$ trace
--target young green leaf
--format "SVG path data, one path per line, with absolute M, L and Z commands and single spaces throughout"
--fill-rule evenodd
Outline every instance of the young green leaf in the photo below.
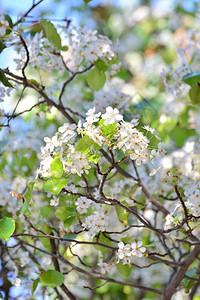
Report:
M 101 153 L 96 153 L 98 154 L 90 155 L 88 159 L 88 160 L 94 163 L 95 164 L 97 164 L 99 160 L 102 155 Z
M 54 26 L 51 22 L 46 20 L 47 19 L 45 19 L 41 21 L 41 25 L 42 24 L 47 37 L 50 43 L 52 43 L 57 49 L 61 49 L 62 48 L 61 39 L 58 33 L 57 32 L 56 28 Z
M 15 229 L 15 223 L 13 219 L 12 218 L 4 217 L 4 218 L 0 220 L 0 238 L 4 239 L 7 242 L 9 238 L 13 233 Z
M 67 179 L 50 179 L 46 181 L 43 186 L 43 190 L 48 193 L 50 192 L 51 193 L 55 193 L 53 194 L 58 195 L 63 188 L 67 185 L 69 180 Z
M 107 245 L 111 245 L 111 242 L 109 238 L 110 238 L 110 235 L 108 234 L 105 236 L 101 231 L 98 237 L 98 242 L 101 244 Z M 107 249 L 105 247 L 99 246 L 95 246 L 95 248 L 103 254 L 103 256 L 107 253 Z M 95 241 L 95 237 L 94 240 L 92 241 Z
M 200 87 L 199 85 L 195 85 L 197 86 L 194 86 L 190 89 L 189 94 L 190 99 L 193 104 L 197 104 L 200 103 Z
M 62 284 L 64 281 L 64 275 L 62 273 L 55 270 L 49 270 L 45 272 L 40 276 L 40 280 L 43 285 L 46 286 L 54 288 L 54 287 L 62 285 Z
M 28 202 L 29 201 L 25 200 L 22 206 L 22 213 L 25 215 L 30 215 L 29 207 Z
M 24 196 L 28 203 L 31 201 L 33 188 L 36 181 L 37 180 L 32 180 L 34 181 L 31 181 L 28 183 L 27 190 Z
M 4 14 L 5 21 L 6 19 L 8 22 L 10 27 L 13 28 L 13 24 L 12 20 L 8 14 Z
M 33 281 L 32 290 L 32 294 L 34 294 L 35 290 L 36 290 L 39 283 L 40 282 L 40 278 L 38 278 Z
M 6 35 L 10 34 L 12 30 L 10 28 L 12 28 L 13 28 L 13 24 L 12 20 L 8 14 L 4 14 L 4 17 L 7 22 L 8 20 L 9 26 L 9 27 L 11 27 L 6 29 Z
M 82 137 L 78 143 L 78 145 L 76 147 L 76 151 L 80 151 L 82 153 L 88 153 L 90 151 L 91 145 L 95 142 L 90 138 L 88 138 L 90 137 L 86 135 Z
M 86 5 L 93 0 L 84 0 L 85 5 Z
M 106 81 L 106 77 L 105 73 L 98 71 L 100 70 L 96 67 L 90 71 L 87 76 L 87 82 L 90 87 L 96 91 L 99 91 L 104 85 Z
M 195 72 L 197 73 L 191 73 L 184 76 L 183 79 L 184 82 L 192 87 L 196 86 L 200 81 L 200 72 Z
M 126 278 L 130 275 L 132 269 L 131 266 L 130 266 L 126 264 L 121 263 L 123 262 L 119 262 L 116 266 L 118 271 Z
M 0 70 L 0 82 L 2 82 L 4 86 L 10 87 L 14 88 L 13 87 L 10 83 L 2 70 L 1 68 Z
M 0 54 L 6 47 L 6 46 L 3 41 L 0 41 Z
M 61 162 L 59 157 L 55 157 L 51 164 L 51 167 L 52 177 L 58 179 L 62 177 L 63 173 L 63 166 L 62 162 Z
M 67 229 L 72 225 L 76 218 L 77 217 L 70 216 L 72 217 L 68 217 L 64 222 L 65 229 L 66 227 Z
M 104 120 L 102 119 L 100 120 L 101 130 L 105 136 L 109 139 L 112 138 L 112 137 L 115 133 L 117 128 L 117 124 L 116 122 L 112 124 L 105 125 L 103 124 Z
M 103 61 L 99 58 L 98 60 L 94 62 L 94 64 L 98 69 L 100 73 L 107 71 L 107 67 L 108 68 L 105 62 Z
M 67 51 L 68 50 L 68 46 L 66 45 L 65 45 L 61 47 L 61 51 Z
M 119 221 L 122 223 L 123 223 L 124 226 L 127 226 L 128 222 L 128 218 L 129 214 L 126 210 L 125 212 L 125 209 L 119 206 L 116 206 L 116 209 Z
M 73 207 L 61 207 L 57 209 L 55 213 L 55 216 L 62 221 L 64 221 L 69 217 L 73 216 L 76 212 L 76 209 Z

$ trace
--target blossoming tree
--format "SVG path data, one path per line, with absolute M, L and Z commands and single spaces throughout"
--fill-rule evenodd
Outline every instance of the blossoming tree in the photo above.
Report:
M 145 123 L 146 108 L 139 112 L 130 95 L 122 88 L 126 84 L 117 76 L 126 68 L 120 60 L 120 47 L 115 46 L 108 37 L 86 27 L 78 28 L 73 25 L 73 20 L 65 19 L 60 27 L 53 24 L 50 20 L 42 18 L 28 25 L 27 19 L 30 14 L 43 0 L 32 4 L 28 11 L 14 23 L 3 11 L 0 16 L 0 51 L 5 53 L 9 47 L 14 47 L 16 52 L 14 63 L 4 69 L 0 69 L 0 101 L 6 102 L 11 92 L 14 103 L 11 113 L 4 111 L 2 103 L 0 114 L 1 138 L 0 175 L 1 209 L 0 234 L 2 277 L 2 296 L 9 300 L 12 285 L 19 288 L 23 299 L 73 299 L 170 299 L 177 293 L 187 294 L 189 299 L 199 299 L 199 256 L 200 252 L 199 225 L 200 212 L 199 155 L 200 144 L 198 139 L 199 127 L 200 78 L 199 67 L 199 29 L 187 31 L 178 49 L 180 65 L 175 69 L 171 66 L 163 70 L 161 75 L 169 97 L 149 123 Z M 166 140 L 166 133 L 172 133 L 170 142 Z M 19 126 L 18 135 L 12 126 Z M 168 155 L 165 142 L 168 142 Z

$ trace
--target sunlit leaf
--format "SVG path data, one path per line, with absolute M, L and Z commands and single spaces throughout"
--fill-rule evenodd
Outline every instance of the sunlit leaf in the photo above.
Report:
M 69 180 L 67 179 L 50 179 L 46 181 L 43 186 L 44 191 L 48 193 L 55 193 L 53 194 L 58 195 L 63 188 L 68 184 Z
M 0 82 L 2 82 L 4 86 L 8 87 L 12 87 L 13 89 L 13 87 L 10 83 L 2 70 L 1 68 L 0 71 Z
M 44 19 L 44 20 L 41 21 L 41 25 L 42 24 L 47 37 L 50 43 L 52 43 L 57 49 L 61 49 L 62 48 L 61 39 L 58 33 L 57 32 L 56 28 L 54 26 L 51 22 Z
M 200 72 L 195 72 L 197 73 L 191 73 L 184 76 L 183 79 L 184 82 L 192 87 L 193 87 L 198 84 L 199 81 L 200 83 Z
M 54 287 L 62 285 L 62 284 L 64 281 L 64 275 L 62 273 L 55 270 L 49 270 L 45 272 L 40 276 L 40 280 L 41 282 L 44 286 L 48 286 L 54 288 Z
M 0 238 L 5 240 L 7 242 L 9 238 L 13 233 L 15 229 L 15 223 L 13 219 L 12 218 L 4 217 L 4 218 L 0 220 Z
M 55 157 L 51 164 L 51 167 L 52 177 L 58 179 L 62 177 L 63 173 L 63 165 L 59 157 Z
M 106 81 L 106 77 L 105 73 L 98 71 L 100 70 L 96 67 L 94 68 L 88 73 L 87 78 L 87 82 L 88 84 L 93 90 L 98 91 L 103 87 Z

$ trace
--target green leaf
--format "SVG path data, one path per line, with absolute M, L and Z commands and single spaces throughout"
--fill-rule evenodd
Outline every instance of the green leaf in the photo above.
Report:
M 75 213 L 76 215 L 76 209 L 73 207 L 61 207 L 57 209 L 55 213 L 55 216 L 62 221 L 65 221 L 68 217 L 72 217 Z
M 48 193 L 50 192 L 51 193 L 55 193 L 53 194 L 58 195 L 63 188 L 68 184 L 69 180 L 67 179 L 50 179 L 46 181 L 43 186 L 43 190 Z
M 100 234 L 98 236 L 98 241 L 95 237 L 93 240 L 95 243 L 96 241 L 96 240 L 100 243 L 106 245 L 111 245 L 111 241 L 109 240 L 110 236 L 109 234 L 106 234 L 106 237 L 101 231 Z M 107 248 L 100 246 L 95 246 L 95 248 L 103 254 L 103 256 L 108 252 Z
M 0 41 L 0 54 L 6 47 L 6 45 L 2 42 L 4 41 Z
M 72 225 L 76 218 L 77 217 L 72 216 L 70 217 L 68 217 L 64 222 L 65 229 L 66 227 L 67 229 Z
M 2 70 L 1 68 L 0 70 L 0 80 L 3 84 L 5 86 L 10 87 L 14 88 L 13 87 L 10 83 Z
M 86 5 L 93 0 L 84 0 L 85 5 Z
M 39 283 L 40 282 L 40 278 L 38 278 L 33 281 L 32 290 L 32 294 L 34 294 L 35 290 L 36 290 Z
M 191 288 L 195 283 L 195 281 L 193 280 L 184 279 L 182 282 L 183 285 L 185 290 L 185 293 L 189 293 L 189 292 Z
M 9 238 L 13 233 L 15 229 L 15 223 L 13 219 L 12 218 L 4 217 L 4 218 L 0 220 L 0 238 L 4 239 L 7 242 Z
M 57 49 L 61 49 L 62 47 L 61 43 L 61 39 L 58 33 L 57 32 L 56 28 L 54 26 L 51 22 L 46 20 L 47 19 L 45 19 L 41 21 L 41 25 L 42 24 L 47 37 L 50 43 L 52 43 Z
M 200 81 L 200 72 L 195 72 L 197 73 L 192 73 L 188 74 L 183 77 L 183 82 L 184 82 L 192 87 L 196 86 Z
M 29 79 L 27 80 L 35 85 L 35 86 L 40 87 L 41 87 L 41 84 L 39 83 L 34 79 Z
M 88 136 L 86 135 L 82 137 L 79 141 L 76 147 L 76 151 L 80 151 L 82 153 L 88 153 L 91 149 L 92 144 L 96 143 Z
M 29 182 L 27 188 L 27 190 L 24 196 L 28 203 L 31 201 L 33 188 L 36 181 L 37 180 L 32 180 L 34 181 Z
M 25 201 L 22 206 L 22 213 L 26 215 L 29 215 L 30 214 L 29 209 L 28 207 L 32 197 L 32 193 L 34 185 L 36 181 L 37 180 L 32 180 L 34 181 L 29 182 L 27 188 L 27 190 L 24 196 L 25 200 Z
M 41 208 L 40 206 L 40 211 L 42 218 L 46 218 L 46 220 L 52 218 L 52 217 L 54 213 L 53 208 L 48 206 L 42 206 Z
M 103 72 L 104 73 L 107 69 L 108 68 L 105 62 L 103 61 L 99 58 L 98 60 L 94 62 L 94 64 L 98 69 L 101 74 Z
M 126 244 L 130 244 L 136 240 L 132 237 L 134 236 L 129 236 L 127 237 L 122 237 L 121 240 L 123 242 Z
M 127 264 L 123 264 L 122 262 L 118 262 L 120 263 L 116 264 L 117 270 L 126 278 L 130 275 L 132 268 L 132 267 Z
M 190 99 L 193 104 L 197 104 L 200 103 L 200 86 L 198 85 L 197 85 L 193 87 L 189 90 L 189 95 Z
M 13 24 L 12 20 L 8 14 L 4 14 L 4 18 L 8 21 L 10 27 L 13 28 Z
M 193 268 L 188 271 L 186 273 L 187 276 L 192 277 L 197 273 L 197 269 L 195 268 Z
M 9 25 L 10 28 L 13 28 L 13 24 L 12 20 L 8 14 L 4 14 L 4 18 L 8 21 Z M 6 35 L 10 34 L 12 31 L 12 30 L 8 28 L 6 30 Z
M 62 285 L 64 281 L 64 277 L 65 278 L 63 274 L 55 270 L 49 270 L 45 272 L 40 276 L 40 280 L 41 282 L 44 286 L 48 286 L 54 288 L 54 287 Z
M 61 51 L 67 51 L 68 50 L 68 46 L 66 45 L 65 45 L 61 47 Z
M 98 68 L 96 67 L 90 71 L 87 76 L 87 82 L 90 87 L 96 91 L 99 91 L 104 85 L 106 81 L 106 75 L 104 73 L 100 72 Z
M 116 206 L 116 210 L 118 218 L 121 223 L 123 223 L 124 226 L 127 226 L 128 222 L 128 220 L 129 212 L 128 212 L 123 208 L 119 206 Z
M 112 137 L 116 132 L 117 127 L 117 123 L 116 122 L 112 124 L 109 124 L 105 126 L 103 123 L 104 123 L 104 121 L 102 118 L 99 123 L 101 126 L 101 130 L 105 136 L 109 139 L 112 138 Z
M 62 162 L 61 162 L 59 157 L 55 157 L 51 164 L 51 167 L 52 177 L 58 179 L 62 177 L 63 173 L 63 166 Z
M 187 107 L 186 107 L 182 110 L 179 118 L 180 124 L 182 127 L 183 127 L 187 125 L 188 125 L 189 114 L 190 108 L 188 105 Z
M 96 164 L 97 164 L 99 160 L 102 155 L 101 153 L 96 153 L 98 154 L 90 155 L 88 159 L 88 160 Z
M 95 152 L 103 148 L 103 146 L 101 146 L 98 144 L 94 142 L 93 143 L 93 147 Z
M 29 206 L 27 201 L 25 199 L 25 201 L 22 206 L 22 213 L 25 215 L 30 215 Z
M 152 248 L 156 248 L 156 242 L 151 242 L 150 244 L 144 245 L 146 248 L 151 247 Z

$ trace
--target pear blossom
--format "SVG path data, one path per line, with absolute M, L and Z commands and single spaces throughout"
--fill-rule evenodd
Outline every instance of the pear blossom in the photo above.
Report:
M 146 248 L 142 246 L 143 244 L 143 242 L 141 241 L 137 241 L 139 242 L 133 242 L 131 245 L 131 250 L 132 248 L 131 254 L 134 256 L 141 257 L 145 254 L 143 253 L 146 252 Z
M 50 205 L 53 206 L 58 206 L 59 204 L 59 198 L 54 195 L 53 196 L 53 197 L 50 201 Z
M 19 288 L 21 284 L 21 279 L 19 278 L 13 278 L 12 283 L 12 285 L 17 286 L 15 287 Z
M 79 197 L 75 203 L 75 204 L 77 207 L 77 211 L 82 214 L 85 213 L 87 213 L 87 210 L 90 206 L 92 202 L 92 201 L 85 197 Z
M 120 61 L 118 64 L 113 64 L 111 67 L 111 76 L 113 76 L 119 72 L 120 71 L 121 63 Z
M 110 106 L 106 108 L 106 113 L 102 115 L 102 119 L 106 120 L 104 121 L 104 125 L 112 124 L 118 121 L 119 121 L 123 120 L 123 116 L 119 114 L 119 113 L 118 109 L 114 108 L 114 109 Z

